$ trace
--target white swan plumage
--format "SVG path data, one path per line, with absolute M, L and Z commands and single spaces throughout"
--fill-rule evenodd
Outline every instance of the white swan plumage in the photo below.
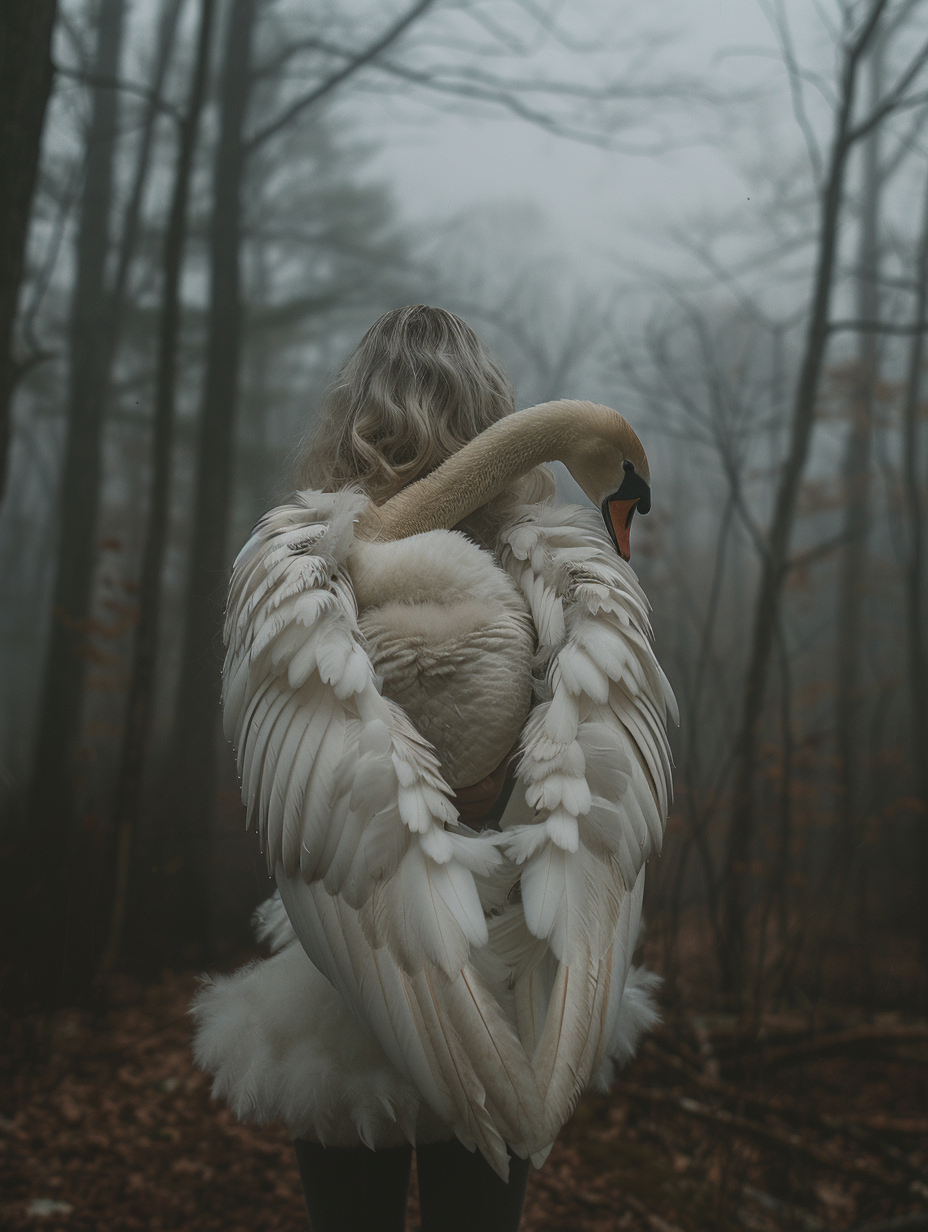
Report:
M 196 1057 L 239 1114 L 263 1120 L 282 1115 L 295 1135 L 331 1145 L 387 1146 L 456 1136 L 506 1177 L 509 1150 L 540 1163 L 585 1088 L 608 1080 L 656 1016 L 650 996 L 655 977 L 630 965 L 639 930 L 646 861 L 660 846 L 669 801 L 671 765 L 666 726 L 676 715 L 672 693 L 652 651 L 646 599 L 623 555 L 632 510 L 648 487 L 647 461 L 636 436 L 616 411 L 586 403 L 558 402 L 508 416 L 377 510 L 359 492 L 302 492 L 264 517 L 236 560 L 228 601 L 223 699 L 226 733 L 235 746 L 249 820 L 255 817 L 279 895 L 258 914 L 273 957 L 206 984 L 196 1003 Z M 474 782 L 492 769 L 519 736 L 518 782 L 497 831 L 476 833 L 458 822 L 452 789 Z M 450 529 L 524 474 L 523 503 L 511 506 L 488 551 Z M 612 544 L 594 512 L 556 503 L 533 467 L 560 458 L 608 520 Z M 532 662 L 542 698 L 529 712 Z

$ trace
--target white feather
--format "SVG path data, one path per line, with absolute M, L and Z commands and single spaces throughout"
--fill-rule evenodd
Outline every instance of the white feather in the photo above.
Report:
M 627 1054 L 653 1016 L 648 978 L 628 971 L 640 914 L 643 863 L 658 846 L 670 790 L 665 718 L 676 713 L 671 691 L 650 650 L 647 604 L 632 571 L 617 557 L 591 514 L 549 503 L 518 507 L 498 537 L 497 556 L 529 606 L 539 642 L 536 663 L 548 669 L 550 695 L 525 722 L 518 773 L 523 787 L 504 812 L 503 834 L 476 834 L 459 824 L 436 752 L 397 705 L 381 696 L 359 627 L 350 565 L 354 521 L 366 502 L 359 493 L 304 493 L 263 519 L 236 560 L 226 620 L 225 729 L 236 746 L 244 798 L 259 828 L 284 904 L 264 910 L 259 929 L 278 948 L 275 957 L 206 989 L 198 1002 L 198 1056 L 237 1111 L 263 1119 L 282 1114 L 296 1131 L 329 1143 L 385 1145 L 451 1133 L 481 1150 L 503 1176 L 510 1148 L 540 1161 L 585 1085 Z M 465 563 L 475 549 L 459 536 L 435 532 L 429 550 Z M 404 544 L 393 544 L 389 561 L 403 561 Z

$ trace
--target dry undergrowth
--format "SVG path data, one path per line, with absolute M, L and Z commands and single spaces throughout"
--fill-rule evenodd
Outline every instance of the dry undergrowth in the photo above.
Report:
M 767 1019 L 748 1039 L 733 1019 L 682 1019 L 658 1030 L 611 1096 L 585 1099 L 542 1170 L 531 1177 L 523 1232 L 603 1232 L 607 1229 L 695 1232 L 702 1229 L 790 1230 L 928 1227 L 911 1216 L 928 1208 L 928 1027 L 889 1016 L 873 1021 L 834 1021 L 813 1035 L 798 1018 Z M 186 1008 L 196 983 L 192 975 L 170 975 L 150 986 L 123 985 L 104 1010 L 60 1012 L 0 1023 L 0 1228 L 94 1232 L 177 1229 L 247 1232 L 305 1229 L 306 1220 L 287 1133 L 281 1128 L 256 1130 L 240 1125 L 209 1097 L 208 1082 L 191 1065 Z M 418 1227 L 414 1192 L 410 1200 L 409 1229 Z

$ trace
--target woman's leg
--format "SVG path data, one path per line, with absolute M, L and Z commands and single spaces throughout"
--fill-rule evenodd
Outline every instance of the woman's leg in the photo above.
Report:
M 417 1147 L 417 1166 L 422 1232 L 517 1232 L 524 1200 L 530 1162 L 510 1155 L 510 1180 L 505 1184 L 490 1167 L 478 1151 L 470 1152 L 455 1138 L 450 1142 Z
M 294 1144 L 312 1232 L 403 1232 L 411 1161 L 411 1146 L 373 1151 L 365 1147 L 349 1148 L 325 1148 L 298 1138 Z

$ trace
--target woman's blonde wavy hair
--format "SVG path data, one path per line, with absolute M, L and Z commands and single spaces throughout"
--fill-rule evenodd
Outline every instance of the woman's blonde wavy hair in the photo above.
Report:
M 351 484 L 359 486 L 378 504 L 435 467 L 494 422 L 514 410 L 514 389 L 498 364 L 466 323 L 447 310 L 414 304 L 389 311 L 373 324 L 326 392 L 315 429 L 300 453 L 295 469 L 296 487 L 335 490 Z

